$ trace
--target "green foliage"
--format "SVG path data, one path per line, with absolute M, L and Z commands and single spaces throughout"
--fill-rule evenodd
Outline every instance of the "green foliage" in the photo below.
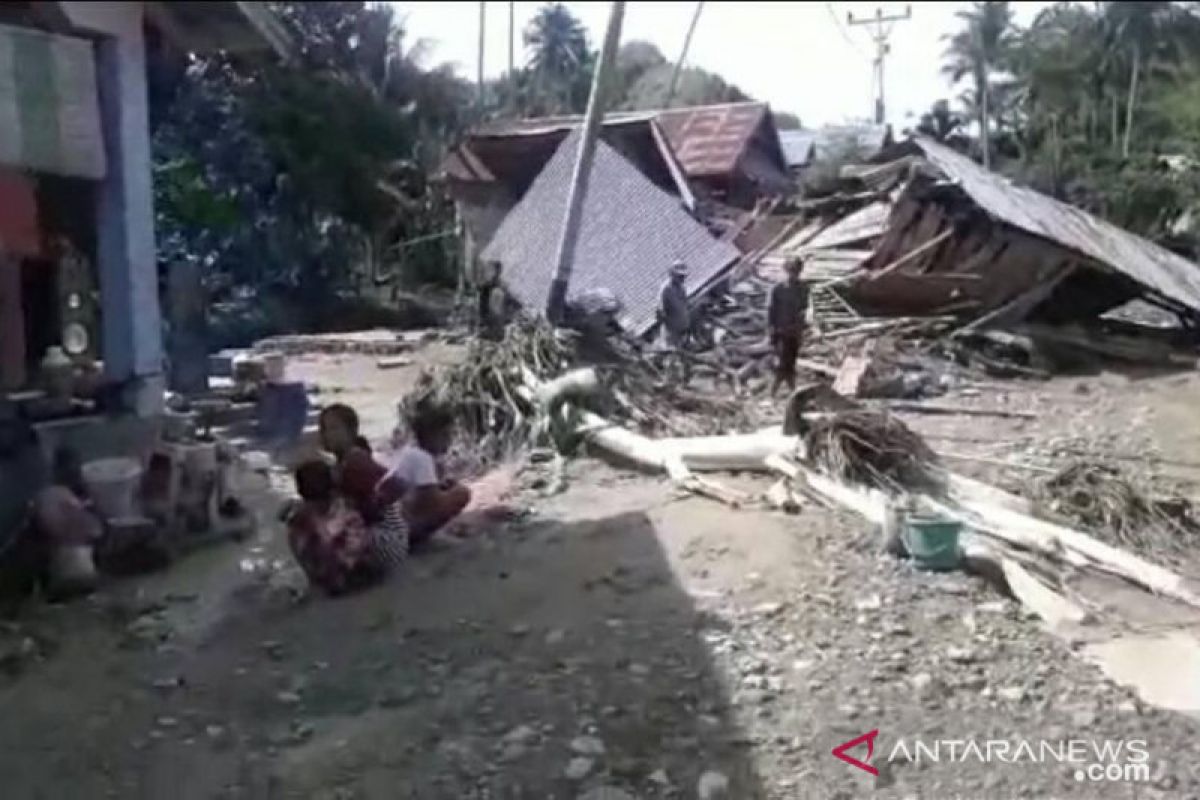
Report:
M 773 115 L 775 125 L 778 130 L 798 130 L 802 128 L 801 120 L 797 115 L 787 112 L 774 111 Z
M 727 83 L 720 76 L 696 67 L 685 67 L 680 73 L 670 107 L 681 107 L 745 101 L 751 99 L 737 87 Z M 627 90 L 619 107 L 632 110 L 646 110 L 662 108 L 666 105 L 667 94 L 674 70 L 674 65 L 664 64 L 646 70 Z
M 523 97 L 527 107 L 535 107 L 537 114 L 578 113 L 585 109 L 596 55 L 591 51 L 584 26 L 563 3 L 548 3 L 540 8 L 524 32 L 524 42 L 529 55 L 528 67 L 517 81 L 518 95 Z
M 490 113 L 528 117 L 583 113 L 586 108 L 598 54 L 591 49 L 581 23 L 562 3 L 549 3 L 541 7 L 523 35 L 529 56 L 527 65 L 487 86 L 485 103 Z M 664 106 L 674 66 L 654 44 L 632 39 L 618 50 L 614 77 L 608 90 L 610 107 L 623 110 L 653 110 Z M 694 66 L 682 71 L 671 103 L 672 107 L 713 104 L 751 100 L 749 96 L 717 75 Z M 784 122 L 799 128 L 799 120 L 784 114 Z
M 447 239 L 437 239 L 417 251 L 388 245 L 433 233 L 452 225 L 451 205 L 427 184 L 425 174 L 470 113 L 472 90 L 447 67 L 425 70 L 419 62 L 420 44 L 409 50 L 391 6 L 349 2 L 272 3 L 293 36 L 297 56 L 285 64 L 235 60 L 219 56 L 192 60 L 182 70 L 156 64 L 156 73 L 172 77 L 153 85 L 155 184 L 160 249 L 164 263 L 184 258 L 201 260 L 217 302 L 243 304 L 255 297 L 260 311 L 279 303 L 300 324 L 313 324 L 334 294 L 372 292 L 378 275 L 413 274 L 445 280 L 454 276 Z
M 1200 158 L 1200 5 L 1163 2 L 1115 2 L 1088 4 L 1061 2 L 1042 10 L 1028 29 L 1016 29 L 1004 3 L 977 3 L 963 15 L 963 29 L 951 36 L 944 66 L 950 78 L 970 77 L 970 86 L 961 98 L 962 116 L 985 122 L 981 101 L 985 91 L 989 102 L 985 121 L 992 136 L 988 151 L 999 169 L 1031 182 L 1038 188 L 1098 213 L 1139 233 L 1157 238 L 1174 229 L 1181 215 L 1200 206 L 1200 186 L 1195 165 Z M 948 116 L 939 121 L 934 109 L 916 127 L 931 136 L 947 130 Z

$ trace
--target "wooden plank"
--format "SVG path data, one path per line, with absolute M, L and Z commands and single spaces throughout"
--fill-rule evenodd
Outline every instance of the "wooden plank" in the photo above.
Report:
M 1039 304 L 1049 297 L 1062 282 L 1075 273 L 1077 266 L 1074 262 L 1067 262 L 1059 271 L 1048 279 L 1036 284 L 1006 303 L 954 332 L 951 337 L 962 335 L 990 325 L 1004 325 L 1021 319 Z
M 864 279 L 868 281 L 874 281 L 883 276 L 890 273 L 911 262 L 918 257 L 952 236 L 954 229 L 947 229 L 936 236 L 885 267 L 870 273 Z
M 936 414 L 970 416 L 982 416 L 1025 419 L 1037 419 L 1040 415 L 1035 413 L 1007 409 L 991 408 L 984 408 L 958 405 L 907 401 L 886 401 L 885 405 L 889 410 L 902 412 Z
M 997 490 L 990 486 L 985 492 L 973 492 L 969 483 L 951 481 L 954 505 L 943 506 L 981 532 L 1023 548 L 1035 550 L 1056 558 L 1063 558 L 1077 566 L 1099 568 L 1122 577 L 1155 593 L 1175 599 L 1200 609 L 1200 587 L 1171 571 L 1132 554 L 1104 543 L 1081 531 L 1039 519 L 1016 509 L 996 502 L 994 496 Z
M 1013 559 L 1002 559 L 1002 569 L 1009 588 L 1021 603 L 1036 614 L 1052 628 L 1067 624 L 1080 625 L 1092 620 L 1085 609 L 1054 590 L 1038 579 Z
M 851 486 L 821 474 L 781 456 L 770 456 L 762 462 L 770 470 L 784 475 L 798 484 L 834 503 L 858 514 L 874 524 L 880 525 L 884 524 L 888 511 L 887 496 L 878 490 Z

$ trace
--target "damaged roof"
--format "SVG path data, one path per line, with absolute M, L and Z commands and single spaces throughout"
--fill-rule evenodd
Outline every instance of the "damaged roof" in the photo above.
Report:
M 746 102 L 740 103 L 664 110 L 659 112 L 657 117 L 688 176 L 714 176 L 732 173 L 759 127 L 770 115 L 766 103 Z M 781 166 L 785 164 L 772 121 L 771 129 L 774 140 L 774 149 Z
M 1027 188 L 1018 186 L 1001 176 L 986 170 L 969 159 L 928 139 L 918 137 L 913 140 L 931 163 L 988 214 L 1016 228 L 1051 241 L 1086 256 L 1123 274 L 1194 311 L 1200 311 L 1200 266 L 1152 242 L 1122 229 L 1082 210 Z
M 590 176 L 570 285 L 569 300 L 588 290 L 610 289 L 624 305 L 618 320 L 627 330 L 641 335 L 655 323 L 659 292 L 672 262 L 681 258 L 691 269 L 686 284 L 689 294 L 710 283 L 740 257 L 734 245 L 716 239 L 681 207 L 680 200 L 659 188 L 607 143 L 599 140 Z M 482 254 L 482 259 L 501 261 L 508 290 L 526 307 L 540 312 L 546 305 L 553 274 L 580 134 L 576 129 L 562 143 L 518 205 L 508 215 Z
M 578 118 L 549 118 L 496 125 L 481 130 L 450 150 L 438 170 L 437 178 L 454 183 L 488 183 L 503 184 L 514 199 L 520 199 L 568 134 L 578 126 Z M 695 200 L 683 169 L 654 116 L 639 113 L 622 115 L 606 120 L 600 136 L 632 162 L 658 185 L 680 196 L 687 208 L 693 208 Z M 509 133 L 492 133 L 491 130 L 507 130 Z
M 766 149 L 777 170 L 784 172 L 786 163 L 767 103 L 747 102 L 651 111 L 617 112 L 605 114 L 604 125 L 611 126 L 654 120 L 660 126 L 684 171 L 688 177 L 711 177 L 731 174 L 736 171 L 740 160 L 764 121 L 770 123 Z M 490 122 L 472 132 L 469 139 L 543 136 L 574 129 L 582 125 L 582 116 L 561 116 L 535 119 Z

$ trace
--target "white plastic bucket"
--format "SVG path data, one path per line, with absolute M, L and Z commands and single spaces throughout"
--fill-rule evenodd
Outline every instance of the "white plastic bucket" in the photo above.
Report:
M 88 462 L 82 466 L 83 480 L 101 518 L 110 519 L 135 516 L 135 496 L 142 473 L 142 466 L 137 460 L 130 458 L 110 458 Z

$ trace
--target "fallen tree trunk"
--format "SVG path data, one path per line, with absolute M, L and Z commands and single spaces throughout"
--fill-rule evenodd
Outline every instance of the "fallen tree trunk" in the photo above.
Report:
M 859 514 L 875 525 L 885 523 L 890 502 L 884 493 L 843 483 L 783 457 L 797 449 L 798 440 L 773 429 L 729 436 L 651 439 L 620 427 L 591 412 L 583 412 L 583 423 L 579 430 L 585 441 L 644 468 L 667 472 L 680 486 L 736 505 L 733 492 L 706 481 L 695 481 L 690 469 L 778 471 L 804 489 Z M 1028 501 L 990 486 L 952 474 L 948 477 L 952 497 L 946 503 L 922 494 L 919 499 L 928 506 L 954 516 L 981 533 L 1017 547 L 1064 559 L 1077 566 L 1097 568 L 1123 578 L 1152 591 L 1200 609 L 1200 588 L 1171 571 L 1102 542 L 1082 532 L 1031 516 Z M 578 378 L 553 382 L 561 388 L 587 383 Z M 532 390 L 541 398 L 541 386 Z
M 996 496 L 999 491 L 988 487 L 987 493 L 974 490 L 969 483 L 952 479 L 952 496 L 955 503 L 942 506 L 979 531 L 1020 547 L 1039 551 L 1055 557 L 1065 557 L 1075 565 L 1096 567 L 1137 584 L 1150 591 L 1200 608 L 1200 588 L 1175 573 L 1132 554 L 1106 544 L 1080 531 L 1037 518 L 1018 508 L 1023 504 L 1020 498 L 1014 498 L 1002 505 Z

